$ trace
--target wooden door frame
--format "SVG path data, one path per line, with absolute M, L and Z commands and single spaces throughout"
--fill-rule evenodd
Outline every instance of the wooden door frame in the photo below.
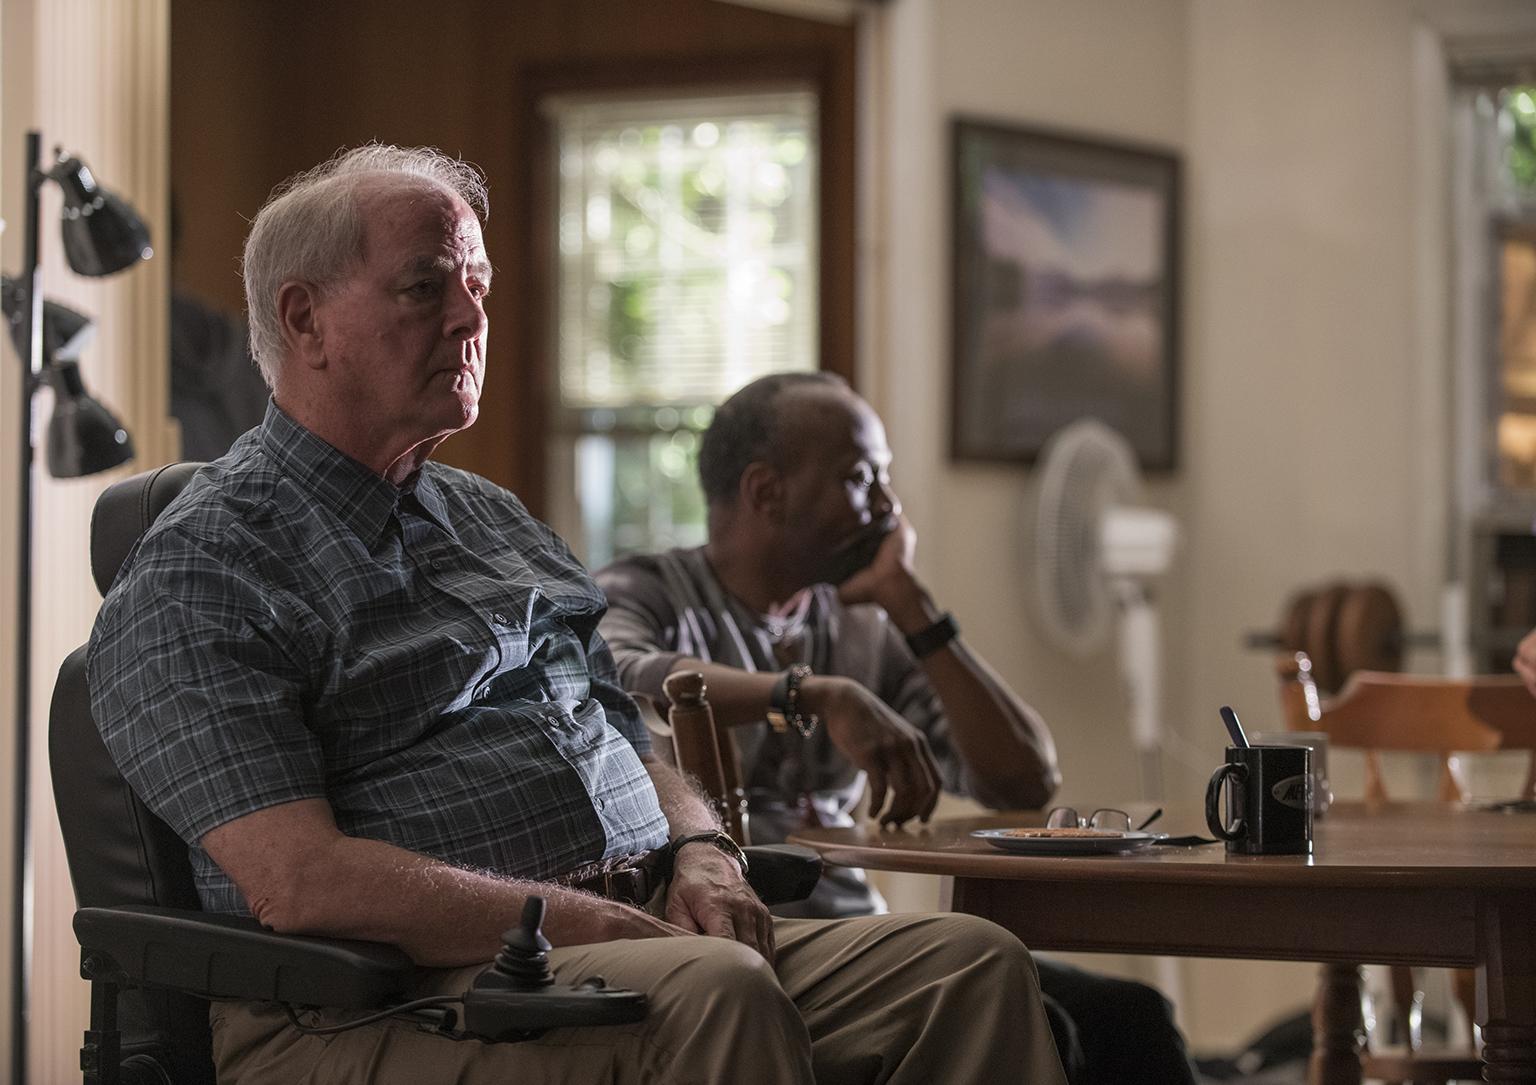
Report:
M 519 468 L 518 492 L 537 516 L 547 511 L 548 443 L 552 433 L 551 398 L 555 384 L 553 338 L 555 290 L 555 163 L 552 131 L 540 105 L 552 95 L 577 93 L 747 90 L 797 83 L 811 87 L 818 96 L 818 349 L 820 366 L 854 383 L 856 363 L 856 190 L 856 73 L 852 48 L 819 47 L 767 53 L 637 60 L 590 60 L 531 66 L 520 73 L 519 101 L 524 138 L 517 250 L 525 255 L 528 287 L 515 302 L 519 341 L 519 398 L 538 407 L 523 412 L 509 436 Z

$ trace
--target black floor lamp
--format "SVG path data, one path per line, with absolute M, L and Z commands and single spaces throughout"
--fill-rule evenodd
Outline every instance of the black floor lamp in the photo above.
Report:
M 18 280 L 4 282 L 4 314 L 23 365 L 19 434 L 21 477 L 18 493 L 18 552 L 14 820 L 12 947 L 12 1082 L 22 1085 L 27 1079 L 27 1030 L 31 959 L 32 902 L 29 809 L 32 489 L 34 454 L 32 399 L 44 383 L 54 390 L 54 403 L 46 438 L 46 466 L 53 477 L 79 477 L 103 471 L 130 460 L 134 452 L 128 433 L 111 413 L 85 392 L 78 365 L 79 353 L 90 331 L 90 321 L 80 313 L 42 298 L 39 259 L 39 196 L 45 182 L 56 182 L 63 192 L 62 237 L 68 264 L 78 274 L 96 277 L 118 272 L 152 255 L 147 228 L 128 203 L 100 188 L 84 162 L 57 152 L 53 167 L 41 169 L 41 133 L 27 133 L 24 269 Z

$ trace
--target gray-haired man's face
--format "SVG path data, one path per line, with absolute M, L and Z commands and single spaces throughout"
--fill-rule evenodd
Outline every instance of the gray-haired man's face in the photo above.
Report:
M 484 373 L 488 324 L 482 304 L 490 288 L 491 271 L 476 214 L 456 194 L 432 185 L 403 183 L 367 194 L 361 201 L 366 223 L 364 260 L 347 278 L 327 288 L 316 312 L 326 360 L 349 406 L 370 424 L 407 446 L 467 428 L 476 420 Z

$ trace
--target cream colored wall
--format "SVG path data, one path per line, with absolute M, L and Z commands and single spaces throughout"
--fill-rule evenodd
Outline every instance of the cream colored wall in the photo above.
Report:
M 168 264 L 157 260 L 105 280 L 87 280 L 68 271 L 56 225 L 61 203 L 56 185 L 43 189 L 41 249 L 45 295 L 91 315 L 98 329 L 81 362 L 88 389 L 117 413 L 133 435 L 137 454 L 133 463 L 106 475 L 55 481 L 36 471 L 33 580 L 31 812 L 35 908 L 30 1037 L 30 1081 L 62 1082 L 78 1076 L 78 1049 L 88 1010 L 87 988 L 78 977 L 79 951 L 69 925 L 74 905 L 49 783 L 45 740 L 47 707 L 59 663 L 87 636 L 100 600 L 88 575 L 87 524 L 96 495 L 115 479 L 175 457 L 179 439 L 168 419 Z M 20 178 L 24 131 L 35 126 L 43 131 L 45 160 L 56 142 L 81 155 L 102 182 L 138 208 L 160 240 L 168 224 L 168 0 L 4 0 L 5 40 L 4 164 L 8 177 Z M 6 722 L 0 747 L 0 771 L 11 780 L 12 703 L 8 684 L 0 715 Z M 0 444 L 15 441 L 13 378 L 0 405 Z M 22 207 L 17 190 L 6 186 L 4 215 L 20 230 Z M 20 252 L 8 238 L 4 266 L 19 269 Z M 13 583 L 14 551 L 10 551 L 0 581 Z M 9 345 L 3 350 L 7 375 L 17 370 Z M 10 903 L 9 857 L 0 882 Z M 10 841 L 8 785 L 4 806 L 5 840 Z M 34 406 L 48 410 L 50 397 L 43 392 Z M 14 464 L 2 492 L 13 493 Z M 7 663 L 15 644 L 6 643 Z
M 1181 152 L 1185 162 L 1181 470 L 1149 487 L 1149 499 L 1180 517 L 1185 547 L 1160 592 L 1167 650 L 1166 723 L 1184 739 L 1167 765 L 1172 798 L 1195 801 L 1223 743 L 1214 708 L 1232 702 L 1255 728 L 1278 722 L 1269 660 L 1242 647 L 1244 631 L 1270 626 L 1294 587 L 1338 575 L 1381 575 L 1399 590 L 1416 627 L 1434 627 L 1444 562 L 1445 324 L 1419 310 L 1436 302 L 1441 278 L 1436 179 L 1421 168 L 1439 152 L 1432 99 L 1427 125 L 1414 62 L 1423 65 L 1427 42 L 1413 6 L 1394 0 L 1157 0 L 907 0 L 886 10 L 869 42 L 885 71 L 880 102 L 884 148 L 871 180 L 880 210 L 865 252 L 874 287 L 875 335 L 867 336 L 866 385 L 891 424 L 898 487 L 922 530 L 919 557 L 925 575 L 987 657 L 1048 716 L 1058 737 L 1068 794 L 1092 802 L 1134 794 L 1137 779 L 1125 735 L 1125 704 L 1111 655 L 1077 664 L 1047 646 L 1030 620 L 1024 575 L 1026 470 L 954 464 L 948 460 L 949 272 L 948 118 L 956 112 L 1165 145 Z M 1196 1047 L 1227 1050 L 1312 994 L 1312 966 L 1188 960 L 1162 979 L 1181 991 L 1180 1017 Z M 929 904 L 934 889 L 895 882 L 898 904 Z M 1104 960 L 1107 967 L 1153 974 L 1146 964 Z
M 1090 784 L 1108 797 L 1135 792 L 1135 765 L 1121 742 L 1125 706 L 1110 657 L 1083 664 L 1070 661 L 1045 646 L 1026 614 L 1025 563 L 1027 472 L 1017 468 L 950 464 L 947 454 L 950 365 L 948 118 L 956 112 L 1181 147 L 1186 99 L 1183 0 L 1101 2 L 998 3 L 993 0 L 907 0 L 891 9 L 890 131 L 884 247 L 888 332 L 868 385 L 891 430 L 897 485 L 919 529 L 922 568 L 938 595 L 962 618 L 968 638 L 1051 720 L 1074 792 Z M 1179 485 L 1153 484 L 1154 500 L 1177 500 Z
M 1028 472 L 1017 468 L 952 464 L 948 461 L 950 204 L 948 119 L 953 113 L 1065 129 L 1181 148 L 1186 104 L 1184 0 L 1007 4 L 980 0 L 906 0 L 887 9 L 868 36 L 865 53 L 879 69 L 879 157 L 868 172 L 876 213 L 866 245 L 866 270 L 878 281 L 869 305 L 876 325 L 866 333 L 863 385 L 887 420 L 895 455 L 895 482 L 920 533 L 919 562 L 938 598 L 959 615 L 969 639 L 1051 722 L 1068 782 L 1065 794 L 1085 802 L 1119 800 L 1137 793 L 1136 765 L 1124 737 L 1125 701 L 1111 656 L 1080 663 L 1046 646 L 1026 612 L 1031 599 L 1025 587 Z M 932 907 L 938 899 L 936 886 L 920 879 L 884 879 L 893 907 Z M 1153 482 L 1153 501 L 1178 505 L 1178 483 Z M 1149 962 L 1124 960 L 1103 965 L 1148 974 Z M 959 811 L 964 805 L 947 799 L 943 810 Z
M 1267 660 L 1242 649 L 1241 631 L 1275 621 L 1281 601 L 1295 586 L 1336 575 L 1376 574 L 1394 584 L 1416 624 L 1434 624 L 1443 567 L 1444 429 L 1423 405 L 1443 400 L 1443 375 L 1432 379 L 1415 365 L 1415 202 L 1411 97 L 1412 15 L 1398 0 L 1233 5 L 1196 0 L 1191 10 L 1190 202 L 1188 444 L 1190 611 L 1185 712 L 1202 723 L 1223 700 L 1243 707 L 1251 720 L 1274 720 L 1276 704 Z M 1262 1022 L 1284 998 L 1306 999 L 1313 982 L 1308 967 L 1191 962 L 1185 973 L 1193 1038 L 1208 1041 Z
M 876 119 L 866 210 L 873 207 L 864 250 L 866 272 L 873 281 L 861 377 L 892 432 L 897 487 L 920 530 L 919 562 L 938 598 L 960 616 L 968 638 L 1051 722 L 1068 782 L 1062 795 L 1081 803 L 1120 801 L 1137 793 L 1137 768 L 1126 738 L 1126 703 L 1112 656 L 1076 661 L 1049 648 L 1030 619 L 1026 535 L 1029 472 L 1020 468 L 953 464 L 948 461 L 950 204 L 948 119 L 955 113 L 1183 149 L 1189 88 L 1186 67 L 1187 9 L 1183 0 L 1001 3 L 991 0 L 904 0 L 875 21 L 866 36 L 865 56 L 878 73 L 871 88 Z M 938 886 L 926 878 L 877 878 L 895 909 L 931 908 L 939 902 Z M 1178 973 L 1145 958 L 1078 958 L 1100 969 L 1157 980 L 1166 989 L 1178 989 Z M 1182 512 L 1185 488 L 1178 477 L 1149 485 L 1152 502 Z M 1177 572 L 1166 585 L 1168 630 L 1179 628 L 1185 573 Z M 1170 689 L 1183 671 L 1183 656 L 1170 652 Z M 947 799 L 939 812 L 960 812 L 967 804 Z

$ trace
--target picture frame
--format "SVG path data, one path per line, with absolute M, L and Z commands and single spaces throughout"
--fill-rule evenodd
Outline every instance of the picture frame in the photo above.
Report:
M 1096 417 L 1127 438 L 1145 471 L 1172 472 L 1178 463 L 1178 407 L 1180 158 L 1169 150 L 959 117 L 952 120 L 953 321 L 951 454 L 954 459 L 1033 464 L 1053 432 L 1081 417 Z

